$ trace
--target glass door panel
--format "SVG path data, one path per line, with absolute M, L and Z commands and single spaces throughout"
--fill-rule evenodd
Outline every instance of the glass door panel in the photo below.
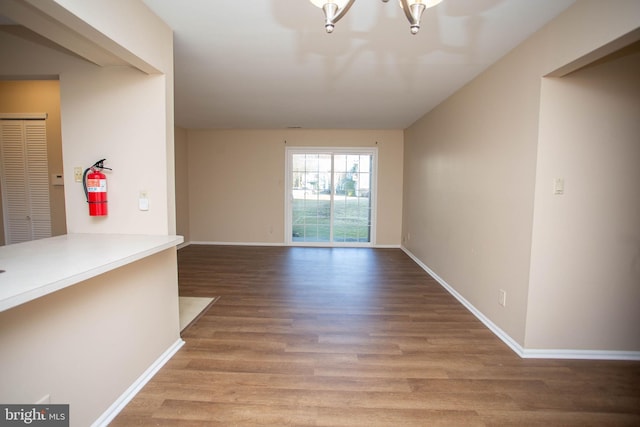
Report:
M 332 180 L 331 169 L 332 158 L 331 154 L 293 154 L 292 161 L 292 242 L 330 242 L 331 206 L 331 192 Z
M 291 244 L 302 244 L 306 243 L 328 245 L 371 244 L 372 239 L 374 211 L 373 207 L 375 150 L 352 151 L 338 150 L 331 152 L 315 152 L 310 149 L 296 149 L 291 151 L 288 157 L 288 185 L 291 191 L 288 203 L 288 230 Z
M 333 242 L 371 242 L 371 199 L 370 195 L 371 183 L 371 171 L 372 155 L 368 154 L 336 154 L 334 158 L 334 181 L 335 185 L 334 198 L 333 221 L 334 235 Z

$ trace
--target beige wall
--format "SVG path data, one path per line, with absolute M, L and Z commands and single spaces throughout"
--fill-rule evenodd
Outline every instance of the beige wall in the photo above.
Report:
M 378 245 L 400 245 L 402 201 L 402 169 L 403 143 L 402 130 L 291 130 L 189 130 L 188 135 L 190 236 L 192 241 L 211 242 L 284 244 L 285 146 L 378 147 L 378 204 L 376 237 Z
M 122 59 L 121 63 L 130 65 L 100 67 L 48 47 L 3 33 L 1 74 L 17 76 L 46 75 L 59 76 L 60 85 L 63 150 L 65 177 L 67 226 L 68 232 L 166 234 L 175 232 L 175 194 L 173 148 L 173 36 L 171 30 L 140 1 L 88 2 L 77 0 L 26 0 L 31 6 L 16 16 L 36 30 L 42 23 L 41 14 L 49 15 L 46 33 L 57 37 L 60 43 L 67 42 L 70 49 L 76 48 L 75 40 L 85 38 L 94 43 L 93 49 L 107 52 Z M 102 218 L 89 218 L 81 186 L 73 181 L 72 171 L 76 166 L 85 168 L 102 158 L 107 158 L 107 165 L 115 170 L 108 175 L 110 216 Z M 144 190 L 149 195 L 150 209 L 146 213 L 138 210 L 139 193 Z M 142 73 L 140 69 L 149 70 L 152 74 Z M 136 25 L 124 25 L 133 21 Z
M 405 247 L 478 309 L 487 315 L 508 334 L 522 344 L 524 337 L 535 167 L 539 81 L 528 52 L 518 49 L 405 131 L 405 177 L 403 235 Z M 508 297 L 507 307 L 501 308 L 498 304 L 499 289 L 506 290 Z
M 640 18 L 640 2 L 619 0 L 614 7 L 605 2 L 585 0 L 577 3 L 465 87 L 405 131 L 405 154 L 403 240 L 405 247 L 518 344 L 524 347 L 527 319 L 537 152 L 541 80 L 543 76 L 579 59 L 638 29 Z M 498 293 L 501 288 L 507 292 L 506 308 L 498 305 Z M 595 339 L 586 346 L 597 346 Z
M 74 30 L 79 31 L 82 36 L 95 43 L 96 47 L 102 48 L 135 67 L 152 74 L 161 73 L 169 76 L 173 76 L 173 31 L 140 0 L 112 0 L 106 1 L 66 0 L 22 0 L 26 3 L 48 15 Z M 172 102 L 167 109 L 173 110 Z M 167 89 L 173 86 L 173 79 Z
M 188 141 L 187 130 L 182 128 L 176 127 L 175 132 L 175 159 L 176 191 L 176 233 L 183 236 L 186 243 L 190 241 L 189 185 L 189 180 L 188 176 L 189 172 L 188 161 Z
M 100 67 L 5 33 L 0 33 L 2 57 L 8 59 L 0 64 L 0 74 L 24 76 L 35 74 L 59 75 L 61 119 L 65 178 L 66 220 L 68 232 L 165 234 L 175 230 L 171 202 L 175 190 L 173 182 L 173 116 L 168 117 L 166 104 L 171 97 L 167 90 L 167 75 L 147 75 L 129 66 Z M 108 185 L 109 215 L 105 217 L 90 217 L 81 184 L 73 181 L 74 167 L 86 168 L 101 158 L 107 158 L 106 165 L 114 170 L 107 173 Z M 139 193 L 144 190 L 149 194 L 150 211 L 139 211 L 138 206 Z M 171 134 L 167 134 L 166 124 L 170 124 Z
M 48 159 L 49 174 L 63 173 L 60 109 L 60 101 L 59 82 L 55 80 L 43 80 L 41 81 L 0 81 L 0 113 L 47 113 L 48 117 L 46 122 L 47 132 Z M 66 234 L 66 219 L 65 210 L 64 187 L 50 185 L 50 195 L 52 230 L 52 236 Z M 4 244 L 4 227 L 1 223 L 2 213 L 0 200 L 0 231 L 1 243 Z
M 169 234 L 167 157 L 165 141 L 167 136 L 164 129 L 165 75 L 148 76 L 130 67 L 118 67 L 100 68 L 87 66 L 82 69 L 72 70 L 61 75 L 64 154 L 66 175 L 67 220 L 69 232 L 153 234 Z M 81 184 L 73 182 L 72 170 L 77 166 L 87 167 L 103 157 L 107 159 L 106 165 L 114 170 L 107 173 L 108 185 L 109 215 L 101 218 L 89 217 Z M 149 211 L 139 211 L 138 200 L 141 191 L 147 191 L 150 203 Z M 73 116 L 73 121 L 64 119 Z
M 526 347 L 531 348 L 552 348 L 640 350 L 640 200 L 640 50 L 585 69 L 560 79 L 543 80 L 537 167 L 531 272 L 527 320 Z M 557 177 L 564 179 L 565 195 L 554 195 L 554 181 Z
M 0 388 L 0 400 L 4 403 L 35 403 L 48 394 L 53 404 L 70 404 L 71 426 L 89 426 L 166 350 L 179 339 L 178 318 L 176 263 L 176 250 L 170 249 L 17 307 L 0 313 L 0 364 L 2 371 L 2 384 Z

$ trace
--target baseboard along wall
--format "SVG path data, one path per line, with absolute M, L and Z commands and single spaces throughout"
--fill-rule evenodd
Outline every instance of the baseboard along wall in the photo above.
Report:
M 185 343 L 182 339 L 178 339 L 159 357 L 143 373 L 119 398 L 92 424 L 92 427 L 107 427 L 110 423 L 124 408 L 135 396 L 153 377 L 173 356 Z
M 468 301 L 443 279 L 439 276 L 405 247 L 400 248 L 424 270 L 431 276 L 446 290 L 453 296 L 490 330 L 519 356 L 523 358 L 556 359 L 576 359 L 599 360 L 623 360 L 640 361 L 640 352 L 630 351 L 579 350 L 575 349 L 526 349 L 511 337 Z

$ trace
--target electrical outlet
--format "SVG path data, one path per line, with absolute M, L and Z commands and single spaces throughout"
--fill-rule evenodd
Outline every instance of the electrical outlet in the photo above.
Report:
M 139 193 L 139 210 L 144 211 L 148 211 L 149 209 L 149 201 L 148 194 L 146 190 L 141 190 Z
M 564 179 L 562 178 L 555 178 L 554 181 L 554 195 L 563 195 L 564 193 Z
M 74 181 L 77 182 L 82 182 L 83 175 L 83 171 L 82 167 L 74 167 Z
M 499 291 L 499 299 L 498 301 L 501 306 L 505 307 L 506 305 L 506 291 L 501 289 Z

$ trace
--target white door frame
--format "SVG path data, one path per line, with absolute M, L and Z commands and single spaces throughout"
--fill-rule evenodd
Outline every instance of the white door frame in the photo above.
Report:
M 285 232 L 284 241 L 287 246 L 311 246 L 334 247 L 371 247 L 375 246 L 376 239 L 377 217 L 377 183 L 378 151 L 378 147 L 286 147 L 285 152 L 285 213 Z M 292 223 L 292 206 L 293 196 L 292 192 L 293 164 L 292 165 L 293 154 L 363 154 L 372 156 L 370 199 L 371 209 L 371 217 L 370 242 L 294 242 L 292 235 L 293 224 Z M 333 217 L 333 196 L 332 194 L 331 213 Z

